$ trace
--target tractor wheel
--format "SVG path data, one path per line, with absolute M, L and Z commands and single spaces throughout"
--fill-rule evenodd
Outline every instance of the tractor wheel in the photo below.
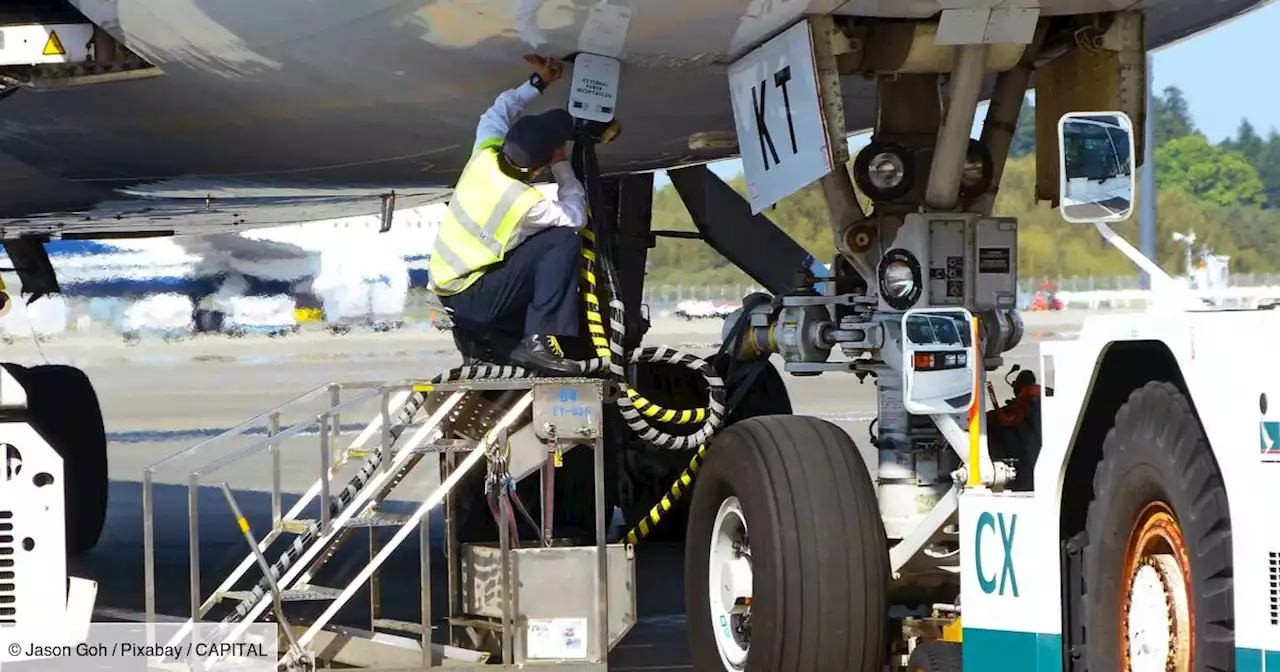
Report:
M 1232 551 L 1232 530 L 1224 482 L 1202 428 L 1185 395 L 1172 384 L 1155 381 L 1133 392 L 1116 414 L 1114 426 L 1107 434 L 1094 480 L 1095 499 L 1089 505 L 1086 524 L 1087 542 L 1083 550 L 1084 617 L 1088 668 L 1092 670 L 1223 670 L 1235 668 Z
M 96 545 L 104 529 L 109 490 L 107 442 L 101 409 L 94 389 L 88 377 L 78 368 L 62 365 L 45 365 L 29 367 L 5 363 L 5 368 L 26 391 L 30 425 L 63 459 L 63 479 L 66 525 L 66 548 L 69 556 L 77 556 L 88 552 Z
M 950 642 L 932 641 L 919 644 L 912 652 L 909 658 L 907 666 L 907 672 L 963 672 L 963 650 L 961 644 Z
M 881 671 L 887 649 L 887 584 L 889 579 L 887 543 L 873 482 L 856 446 L 845 432 L 831 423 L 804 416 L 770 416 L 747 419 L 732 426 L 715 439 L 692 496 L 685 559 L 686 606 L 693 668 L 697 670 L 745 670 L 763 672 L 804 670 Z

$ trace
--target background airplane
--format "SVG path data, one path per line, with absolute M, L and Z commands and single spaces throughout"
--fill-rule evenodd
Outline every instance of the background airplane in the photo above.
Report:
M 300 322 L 320 320 L 333 329 L 362 325 L 385 328 L 402 321 L 409 289 L 427 287 L 426 266 L 442 211 L 439 205 L 400 211 L 396 228 L 379 235 L 380 218 L 370 216 L 321 221 L 234 233 L 125 240 L 48 242 L 46 247 L 63 291 L 14 308 L 0 319 L 0 332 L 14 336 L 59 333 L 73 324 L 69 301 L 88 308 L 81 315 L 107 323 L 131 337 L 145 331 L 174 335 L 198 331 L 287 331 Z M 8 257 L 0 252 L 0 267 L 9 265 Z M 6 279 L 19 286 L 16 277 Z

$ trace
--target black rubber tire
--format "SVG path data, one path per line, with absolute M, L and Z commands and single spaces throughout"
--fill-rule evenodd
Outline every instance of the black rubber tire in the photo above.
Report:
M 1142 510 L 1151 501 L 1163 501 L 1172 511 L 1182 532 L 1191 563 L 1191 596 L 1193 612 L 1195 670 L 1229 670 L 1235 668 L 1232 551 L 1232 533 L 1225 485 L 1203 430 L 1185 395 L 1174 385 L 1156 380 L 1133 392 L 1118 412 L 1103 445 L 1103 454 L 1094 477 L 1095 498 L 1089 505 L 1086 524 L 1088 544 L 1083 548 L 1084 594 L 1083 604 L 1088 670 L 1120 670 L 1121 635 L 1116 604 L 1127 587 L 1127 578 L 1122 576 L 1129 534 Z
M 748 419 L 732 426 L 715 439 L 692 496 L 685 559 L 686 606 L 693 670 L 710 671 L 724 668 L 715 643 L 708 594 L 709 582 L 708 559 L 715 516 L 726 497 L 737 496 L 741 504 L 749 534 L 754 577 L 751 651 L 745 668 L 753 672 L 784 672 L 805 671 L 880 672 L 887 652 L 887 619 L 888 549 L 874 484 L 859 451 L 847 434 L 834 424 L 811 417 L 769 416 Z
M 707 404 L 706 387 L 695 372 L 671 367 L 646 366 L 637 376 L 636 387 L 639 392 L 663 406 L 673 408 L 688 408 Z M 792 409 L 789 394 L 781 374 L 771 362 L 765 361 L 761 372 L 752 383 L 751 390 L 726 418 L 721 430 L 748 418 L 769 415 L 791 415 Z M 667 473 L 659 478 L 659 491 L 648 492 L 647 496 L 624 507 L 623 515 L 629 530 L 656 505 L 682 471 L 687 468 L 692 456 L 685 452 L 666 451 L 660 458 L 667 462 Z M 685 494 L 663 517 L 661 522 L 645 539 L 650 542 L 667 543 L 683 542 L 687 528 L 689 493 Z M 723 377 L 726 373 L 729 361 L 725 356 L 716 354 L 705 360 Z M 727 401 L 744 381 L 736 371 L 733 380 L 725 379 Z M 695 432 L 698 425 L 684 425 L 664 428 L 678 434 Z
M 912 652 L 907 665 L 907 672 L 963 672 L 963 648 L 961 644 L 950 642 L 932 641 L 919 644 Z
M 102 414 L 96 393 L 87 375 L 78 368 L 62 365 L 43 365 L 30 368 L 6 363 L 5 368 L 26 390 L 30 424 L 63 459 L 64 467 L 63 487 L 66 510 L 66 547 L 69 556 L 77 556 L 88 552 L 96 545 L 103 531 L 107 509 L 109 488 L 107 442 Z

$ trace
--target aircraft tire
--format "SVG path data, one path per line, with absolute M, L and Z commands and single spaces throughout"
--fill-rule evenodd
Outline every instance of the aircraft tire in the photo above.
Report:
M 1085 645 L 1089 670 L 1127 669 L 1130 655 L 1153 655 L 1161 669 L 1191 669 L 1192 657 L 1195 669 L 1235 669 L 1231 524 L 1224 482 L 1200 423 L 1184 394 L 1174 384 L 1154 381 L 1133 392 L 1116 414 L 1114 426 L 1107 434 L 1094 480 L 1095 497 L 1088 507 L 1083 564 Z M 1152 636 L 1154 620 L 1157 613 L 1165 619 L 1164 631 Z M 1148 621 L 1142 629 L 1131 628 L 1131 622 Z
M 43 365 L 31 367 L 5 363 L 5 368 L 26 390 L 30 425 L 63 457 L 64 469 L 63 485 L 66 511 L 66 548 L 69 556 L 84 555 L 96 545 L 104 529 L 109 490 L 107 442 L 101 409 L 96 393 L 87 375 L 78 368 L 62 365 Z
M 638 366 L 635 387 L 640 393 L 664 407 L 682 409 L 706 404 L 705 386 L 697 374 L 687 369 L 644 364 Z M 727 417 L 720 431 L 747 418 L 768 415 L 791 415 L 792 406 L 784 380 L 774 365 L 768 361 L 760 363 L 764 368 L 751 384 L 751 389 Z M 641 459 L 651 461 L 660 460 L 665 463 L 664 473 L 653 480 L 654 488 L 650 488 L 624 507 L 624 519 L 629 529 L 640 521 L 669 489 L 672 483 L 689 464 L 692 457 L 688 452 L 666 451 L 656 454 L 649 450 Z M 662 520 L 645 539 L 650 542 L 671 543 L 683 541 L 687 527 L 689 490 L 662 517 Z M 722 376 L 726 374 L 728 362 L 724 355 L 715 354 L 705 360 Z M 745 375 L 745 365 L 741 365 L 744 373 L 725 380 L 727 399 L 732 398 Z M 663 426 L 664 430 L 676 433 L 697 431 L 698 424 L 676 426 Z
M 907 672 L 963 672 L 963 650 L 961 644 L 952 642 L 932 641 L 922 643 L 915 647 L 909 658 L 907 666 Z
M 728 428 L 715 439 L 692 494 L 685 558 L 685 596 L 692 667 L 697 670 L 744 669 L 761 672 L 806 670 L 881 671 L 887 651 L 887 586 L 889 578 L 887 543 L 873 481 L 854 442 L 838 426 L 816 418 L 786 415 L 750 418 Z M 743 657 L 737 620 L 729 620 L 729 606 L 750 597 L 749 640 Z

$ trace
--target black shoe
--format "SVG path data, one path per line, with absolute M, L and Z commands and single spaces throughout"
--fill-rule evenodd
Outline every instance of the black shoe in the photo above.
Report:
M 576 361 L 566 359 L 557 339 L 553 336 L 535 335 L 522 340 L 509 355 L 514 364 L 548 375 L 575 375 L 581 373 L 581 367 Z

